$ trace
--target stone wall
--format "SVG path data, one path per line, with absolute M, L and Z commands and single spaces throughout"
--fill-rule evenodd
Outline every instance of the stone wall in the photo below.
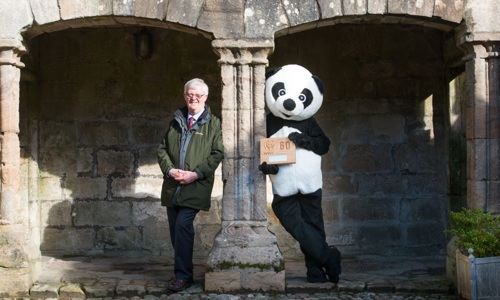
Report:
M 220 116 L 220 71 L 209 41 L 199 36 L 159 29 L 152 30 L 152 58 L 143 60 L 135 57 L 135 36 L 140 29 L 101 28 L 70 30 L 38 36 L 32 42 L 24 71 L 26 92 L 22 94 L 22 111 L 21 140 L 26 158 L 36 171 L 25 171 L 26 183 L 30 185 L 31 216 L 40 216 L 30 227 L 41 232 L 40 247 L 43 254 L 171 255 L 166 213 L 158 201 L 162 177 L 156 162 L 156 148 L 174 110 L 182 104 L 182 84 L 192 77 L 205 78 L 211 89 L 208 102 Z M 326 88 L 324 106 L 316 117 L 332 141 L 330 152 L 323 157 L 324 185 L 324 214 L 329 243 L 338 245 L 346 255 L 368 254 L 397 255 L 428 255 L 443 254 L 446 242 L 444 231 L 448 206 L 445 150 L 446 104 L 443 32 L 408 26 L 370 25 L 339 25 L 280 37 L 270 60 L 270 67 L 291 63 L 302 64 L 324 80 Z M 211 211 L 197 216 L 195 256 L 206 258 L 220 225 L 222 186 L 219 173 Z M 280 249 L 286 257 L 301 256 L 298 244 L 285 232 L 269 208 L 270 229 L 277 235 Z M 268 204 L 273 198 L 268 187 Z

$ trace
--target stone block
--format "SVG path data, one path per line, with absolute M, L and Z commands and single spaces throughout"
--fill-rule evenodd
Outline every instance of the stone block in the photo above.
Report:
M 247 1 L 245 4 L 244 14 L 246 25 L 245 33 L 248 38 L 257 38 L 271 36 L 277 31 L 285 27 L 288 23 L 285 12 L 282 5 L 277 2 L 272 9 L 269 9 L 269 2 L 265 1 Z
M 14 38 L 19 40 L 23 40 L 20 33 L 24 31 L 23 29 L 29 27 L 33 22 L 33 15 L 30 8 L 28 1 L 7 0 L 2 2 L 2 6 L 3 8 L 0 12 L 0 37 L 6 39 Z
M 320 0 L 318 1 L 319 5 L 322 19 L 332 18 L 335 17 L 343 15 L 342 10 L 342 0 Z
M 84 299 L 87 297 L 86 296 L 80 285 L 81 284 L 71 283 L 67 283 L 63 285 L 62 285 L 59 290 L 59 299 L 62 300 L 67 300 Z
M 387 280 L 383 279 L 375 279 L 366 283 L 366 289 L 368 292 L 377 293 L 393 293 L 395 288 L 394 287 L 392 283 Z
M 248 272 L 244 281 L 243 288 L 249 290 L 253 291 L 274 292 L 285 292 L 285 270 L 278 272 L 266 271 Z
M 72 122 L 63 122 L 41 121 L 40 124 L 39 136 L 40 138 L 40 148 L 43 149 L 49 147 L 74 146 L 77 142 L 77 137 L 76 124 Z
M 155 201 L 147 201 L 135 202 L 137 201 L 132 202 L 132 214 L 133 224 L 139 226 L 144 226 L 145 223 L 150 221 L 156 222 L 165 223 L 167 219 L 166 208 L 161 206 L 161 204 L 159 200 Z
M 328 175 L 324 174 L 323 179 L 323 194 L 326 195 L 332 194 L 339 195 L 351 195 L 355 193 L 355 187 L 351 176 L 344 176 Z
M 368 6 L 367 10 L 369 14 L 383 14 L 387 12 L 387 1 L 385 0 L 368 0 Z
M 92 171 L 93 169 L 93 153 L 94 149 L 90 147 L 87 147 L 83 148 L 79 148 L 77 149 L 76 158 L 76 171 L 79 173 L 87 173 Z
M 116 178 L 112 180 L 111 187 L 111 193 L 114 198 L 146 198 L 150 197 L 155 199 L 159 199 L 161 195 L 161 190 L 163 179 L 161 178 L 138 177 L 133 179 L 131 178 Z
M 71 176 L 75 176 L 77 171 L 76 164 L 77 149 L 73 146 L 62 146 L 58 147 L 42 147 L 39 152 L 39 160 L 40 176 L 49 176 L 53 175 L 62 176 L 70 175 Z
M 284 2 L 283 3 L 283 9 L 287 16 L 290 23 L 289 26 L 295 26 L 301 24 L 308 23 L 314 21 L 319 20 L 320 14 L 318 5 L 316 1 L 308 0 L 304 1 L 298 0 L 293 0 Z
M 132 222 L 132 214 L 130 202 L 104 201 L 75 201 L 73 214 L 75 226 L 130 226 Z
M 34 284 L 30 291 L 30 295 L 31 299 L 58 299 L 58 293 L 59 285 L 58 283 L 50 284 L 46 283 L 48 284 Z
M 460 23 L 463 18 L 464 10 L 466 1 L 462 0 L 457 1 L 453 0 L 441 0 L 435 1 L 434 12 L 434 16 L 442 18 L 442 19 L 457 23 Z
M 399 216 L 396 212 L 398 211 L 398 207 L 392 198 L 361 198 L 357 199 L 347 199 L 342 202 L 340 215 L 341 215 L 343 221 L 383 221 L 386 223 L 396 220 Z
M 85 296 L 88 298 L 105 298 L 109 297 L 111 298 L 115 296 L 115 285 L 101 284 L 87 284 L 89 285 L 84 284 L 83 287 L 84 292 L 85 290 Z
M 241 271 L 221 271 L 217 272 L 209 272 L 205 273 L 205 290 L 208 291 L 221 293 L 225 293 L 233 291 L 238 291 L 242 289 L 242 285 L 241 281 L 242 275 Z
M 166 21 L 175 23 L 179 23 L 191 27 L 195 27 L 198 19 L 201 13 L 203 8 L 204 0 L 192 0 L 188 1 L 182 0 L 170 0 L 169 3 L 166 17 Z
M 343 3 L 343 9 L 344 15 L 365 15 L 367 12 L 367 1 L 370 1 L 368 0 L 359 0 L 355 1 L 342 1 Z
M 57 21 L 60 19 L 59 12 L 59 6 L 57 0 L 29 0 L 34 17 L 37 24 L 42 25 L 46 23 L 49 23 Z
M 382 249 L 389 249 L 396 246 L 399 246 L 402 235 L 401 229 L 398 225 L 394 225 L 388 224 L 375 227 L 366 225 L 359 226 L 357 231 L 357 235 L 354 241 L 354 244 L 363 245 L 363 249 L 368 252 L 375 252 L 383 253 Z
M 328 199 L 324 197 L 323 198 L 322 203 L 323 215 L 324 221 L 325 223 L 333 221 L 339 221 L 340 216 L 339 205 L 339 200 L 337 199 Z
M 198 24 L 197 27 L 202 30 L 214 33 L 216 39 L 224 36 L 231 38 L 243 35 L 243 13 L 241 12 L 208 11 L 204 10 L 201 16 L 198 20 Z
M 111 175 L 115 176 L 124 177 L 131 177 L 134 167 L 134 157 L 131 152 L 125 151 L 104 150 L 97 152 L 97 163 L 98 175 L 102 177 L 106 177 Z
M 43 251 L 62 253 L 69 255 L 72 254 L 77 254 L 86 253 L 94 249 L 94 243 L 95 245 L 94 236 L 95 234 L 93 229 L 85 228 L 80 229 L 72 228 L 66 228 L 62 229 L 56 228 L 44 228 L 42 235 L 42 242 L 40 248 Z
M 401 207 L 401 214 L 400 218 L 402 222 L 420 222 L 440 220 L 446 218 L 442 215 L 446 211 L 443 207 L 447 206 L 444 204 L 445 198 L 436 198 L 433 197 L 429 198 L 407 198 L 401 199 L 400 205 Z
M 80 136 L 79 136 L 81 144 L 91 146 L 112 146 L 125 145 L 129 144 L 128 135 L 128 130 L 127 125 L 119 122 L 86 122 L 81 124 L 82 128 Z
M 195 227 L 196 234 L 195 237 L 195 256 L 202 257 L 206 257 L 209 253 L 214 244 L 215 238 L 221 229 L 220 225 L 201 224 Z
M 359 293 L 365 291 L 366 285 L 367 284 L 363 281 L 349 281 L 343 280 L 341 279 L 338 284 L 338 291 L 341 292 L 346 292 Z
M 61 19 L 65 20 L 72 19 L 77 19 L 85 17 L 99 16 L 108 15 L 112 15 L 113 3 L 110 1 L 105 2 L 97 0 L 84 0 L 82 1 L 64 1 L 59 4 Z
M 113 15 L 132 15 L 138 17 L 150 18 L 155 19 L 164 20 L 166 14 L 168 1 L 162 1 L 160 2 L 156 0 L 138 1 L 121 1 L 113 0 Z
M 142 234 L 138 228 L 130 228 L 118 229 L 110 227 L 106 227 L 97 231 L 97 247 L 106 251 L 107 252 L 117 251 L 120 252 L 132 252 L 140 250 L 143 250 L 142 243 Z
M 419 223 L 415 223 L 408 225 L 406 232 L 408 245 L 423 246 L 435 245 L 441 249 L 445 248 L 445 232 L 446 226 L 444 222 L 434 221 L 435 222 Z
M 358 195 L 363 196 L 383 196 L 392 194 L 395 195 L 399 195 L 404 194 L 408 192 L 411 185 L 410 176 L 404 176 L 397 174 L 371 174 L 367 175 L 357 175 L 355 179 L 355 183 L 357 186 L 357 191 Z
M 71 216 L 72 208 L 72 202 L 67 200 L 61 201 L 40 201 L 42 227 L 53 226 L 72 226 L 72 214 Z
M 63 189 L 61 185 L 60 178 L 51 176 L 52 177 L 42 177 L 38 179 L 38 200 L 61 200 L 63 193 Z
M 150 147 L 156 151 L 165 131 L 166 131 L 165 124 L 161 123 L 146 122 L 142 121 L 138 121 L 133 123 L 132 130 L 131 143 L 137 145 L 147 144 L 154 145 Z M 156 152 L 155 155 L 150 157 L 154 158 L 154 161 L 156 161 Z
M 163 219 L 159 219 L 149 218 L 141 222 L 142 223 L 142 227 L 141 231 L 143 240 L 143 248 L 146 249 L 152 253 L 159 255 L 163 255 L 165 253 L 173 253 L 173 247 L 172 247 L 169 229 L 166 217 Z M 197 231 L 194 238 L 200 238 Z M 197 251 L 198 247 L 195 247 L 195 251 Z M 213 243 L 213 237 L 212 240 Z M 206 252 L 205 255 L 206 258 Z
M 64 197 L 67 199 L 105 199 L 107 196 L 107 178 L 95 178 L 77 177 L 75 178 L 69 177 L 65 179 Z
M 119 283 L 116 288 L 116 296 L 121 297 L 129 297 L 127 298 L 134 297 L 143 297 L 145 294 L 146 290 L 145 286 L 136 284 L 123 283 Z
M 157 155 L 158 144 L 160 143 L 161 137 L 155 142 L 155 144 L 139 150 L 138 152 L 139 154 L 137 171 L 136 172 L 140 175 L 146 175 L 144 176 L 150 175 L 164 177 L 158 164 Z
M 346 145 L 341 150 L 339 164 L 339 169 L 347 173 L 354 172 L 383 172 L 392 171 L 394 167 L 392 157 L 392 146 L 388 144 L 382 145 L 373 145 L 363 144 L 361 145 Z

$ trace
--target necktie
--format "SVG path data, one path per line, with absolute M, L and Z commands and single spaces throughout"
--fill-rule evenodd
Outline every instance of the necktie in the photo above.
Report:
M 194 122 L 194 117 L 190 117 L 189 119 L 188 128 L 189 130 L 191 128 Z

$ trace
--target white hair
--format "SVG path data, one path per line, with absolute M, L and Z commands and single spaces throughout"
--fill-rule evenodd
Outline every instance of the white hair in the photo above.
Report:
M 194 88 L 200 86 L 202 87 L 204 94 L 204 95 L 208 95 L 209 91 L 208 85 L 204 82 L 204 80 L 197 78 L 196 78 L 189 80 L 184 86 L 184 94 L 190 88 Z

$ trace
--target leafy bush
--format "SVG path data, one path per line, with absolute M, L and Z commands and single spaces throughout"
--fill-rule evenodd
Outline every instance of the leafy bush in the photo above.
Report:
M 460 211 L 450 213 L 451 219 L 450 229 L 446 231 L 458 237 L 457 238 L 456 246 L 461 250 L 463 254 L 468 255 L 467 249 L 472 248 L 474 251 L 474 257 L 485 257 L 500 256 L 500 217 L 495 215 L 491 212 L 484 212 L 480 209 L 471 210 L 464 208 Z

